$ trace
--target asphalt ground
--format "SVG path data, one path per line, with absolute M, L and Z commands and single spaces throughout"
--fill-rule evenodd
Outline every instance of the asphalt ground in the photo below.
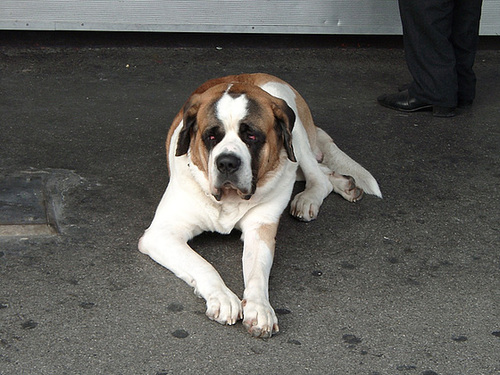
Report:
M 499 193 L 500 51 L 497 37 L 478 51 L 476 66 L 479 87 L 474 105 L 452 118 L 435 118 L 428 112 L 406 114 L 379 107 L 375 98 L 410 80 L 398 38 L 325 37 L 199 36 L 104 34 L 30 34 L 0 33 L 0 177 L 5 181 L 43 181 L 44 209 L 58 234 L 0 236 L 0 374 L 344 374 L 367 375 L 500 374 L 500 210 Z M 290 82 L 307 99 L 317 124 L 329 132 L 343 150 L 363 165 L 378 179 L 385 199 L 368 196 L 354 205 L 333 194 L 325 200 L 317 220 L 308 224 L 296 221 L 285 211 L 278 231 L 276 256 L 270 281 L 270 299 L 280 322 L 280 333 L 267 341 L 250 337 L 240 323 L 224 327 L 204 317 L 205 305 L 185 283 L 138 251 L 136 242 L 150 222 L 167 183 L 164 142 L 169 124 L 192 90 L 209 78 L 246 72 L 267 72 Z M 240 296 L 243 292 L 239 233 L 227 235 L 202 234 L 190 244 L 218 269 L 228 286 Z

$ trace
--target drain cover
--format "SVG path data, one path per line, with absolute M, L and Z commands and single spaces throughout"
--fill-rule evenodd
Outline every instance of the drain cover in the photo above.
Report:
M 51 218 L 52 216 L 48 210 L 48 197 L 46 197 L 44 190 L 44 183 L 42 177 L 30 176 L 22 177 L 10 177 L 0 180 L 0 236 L 20 236 L 43 235 L 52 235 L 57 234 L 56 226 Z

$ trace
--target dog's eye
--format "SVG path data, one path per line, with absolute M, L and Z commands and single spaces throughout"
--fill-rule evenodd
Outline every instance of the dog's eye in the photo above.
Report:
M 223 132 L 218 128 L 217 127 L 213 127 L 213 128 L 208 129 L 203 135 L 202 139 L 206 146 L 209 150 L 213 148 L 217 143 L 219 143 L 224 136 Z
M 259 141 L 260 139 L 258 132 L 255 131 L 248 123 L 244 122 L 243 121 L 240 125 L 240 136 L 243 141 L 249 144 L 255 143 Z

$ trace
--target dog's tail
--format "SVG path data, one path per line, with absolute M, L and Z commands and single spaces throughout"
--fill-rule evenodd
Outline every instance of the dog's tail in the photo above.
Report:
M 323 163 L 328 166 L 328 168 L 337 173 L 344 175 L 353 177 L 357 187 L 361 188 L 365 193 L 374 195 L 382 199 L 382 194 L 378 184 L 374 177 L 362 166 L 351 158 L 338 147 L 327 133 L 321 129 L 317 127 L 317 144 L 323 154 Z

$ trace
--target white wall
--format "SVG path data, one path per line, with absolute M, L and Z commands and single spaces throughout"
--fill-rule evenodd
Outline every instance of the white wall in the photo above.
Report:
M 199 32 L 264 33 L 337 34 L 401 34 L 401 28 L 397 0 L 0 0 L 0 30 L 61 30 Z M 484 0 L 480 34 L 485 35 L 500 35 L 500 0 Z

